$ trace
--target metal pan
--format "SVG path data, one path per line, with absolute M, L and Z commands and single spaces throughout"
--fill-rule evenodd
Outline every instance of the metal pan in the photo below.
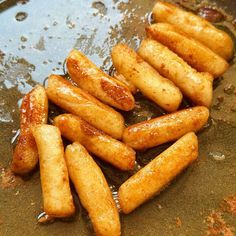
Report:
M 69 221 L 58 221 L 48 225 L 37 225 L 37 216 L 42 210 L 40 182 L 38 171 L 23 180 L 12 175 L 8 168 L 15 140 L 19 127 L 19 115 L 18 106 L 23 95 L 37 83 L 43 83 L 46 77 L 51 73 L 63 74 L 63 62 L 68 53 L 73 47 L 81 50 L 98 65 L 108 72 L 111 66 L 110 49 L 118 42 L 125 42 L 134 48 L 138 46 L 144 35 L 144 28 L 150 19 L 150 13 L 155 1 L 127 0 L 82 1 L 70 0 L 32 1 L 23 0 L 19 1 L 0 1 L 0 130 L 0 166 L 1 170 L 0 189 L 0 235 L 6 236 L 23 235 L 93 235 L 92 228 L 85 210 L 81 208 L 76 196 L 75 197 L 78 210 L 76 216 Z M 233 229 L 236 225 L 235 211 L 236 183 L 236 156 L 235 152 L 236 142 L 236 76 L 236 65 L 232 62 L 231 68 L 215 85 L 213 106 L 211 112 L 211 118 L 207 126 L 199 135 L 200 145 L 200 153 L 199 160 L 178 177 L 174 182 L 159 195 L 127 216 L 121 215 L 122 235 L 208 235 L 234 235 Z M 226 20 L 221 20 L 216 24 L 235 35 L 232 22 L 236 14 L 236 2 L 232 0 L 204 1 L 190 1 L 175 1 L 192 10 L 196 10 L 201 6 L 213 6 L 221 8 Z M 135 110 L 125 115 L 128 124 L 163 114 L 161 110 L 141 96 L 137 95 L 137 105 Z M 121 173 L 106 164 L 99 162 L 114 192 L 120 184 L 133 173 Z M 142 166 L 147 163 L 167 146 L 162 147 L 138 154 L 138 161 Z M 51 115 L 59 110 L 51 106 Z

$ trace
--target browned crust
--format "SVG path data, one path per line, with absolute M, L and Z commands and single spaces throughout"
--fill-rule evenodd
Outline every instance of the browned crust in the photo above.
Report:
M 133 109 L 135 104 L 134 101 L 133 97 L 131 97 L 129 93 L 125 92 L 125 90 L 129 90 L 117 83 L 116 84 L 110 83 L 107 78 L 101 78 L 101 82 L 100 83 L 102 88 L 105 93 L 117 103 L 126 111 L 131 110 Z
M 78 85 L 80 87 L 99 99 L 104 102 L 119 109 L 127 111 L 133 109 L 135 104 L 134 99 L 132 95 L 127 86 L 122 83 L 116 79 L 106 74 L 93 63 L 84 55 L 80 52 L 76 50 L 72 50 L 69 55 L 67 59 L 67 65 L 69 73 L 71 77 Z M 97 81 L 95 87 L 91 88 L 91 86 L 85 86 L 86 81 L 92 82 Z M 102 94 L 103 91 L 106 94 Z M 98 85 L 100 82 L 100 86 Z
M 25 174 L 31 172 L 36 166 L 38 162 L 38 154 L 37 147 L 31 132 L 31 127 L 32 127 L 38 124 L 46 123 L 48 114 L 48 103 L 46 93 L 42 86 L 38 85 L 34 89 L 24 96 L 20 110 L 20 130 L 21 132 L 15 149 L 13 155 L 13 159 L 11 164 L 11 168 L 14 173 L 21 174 Z

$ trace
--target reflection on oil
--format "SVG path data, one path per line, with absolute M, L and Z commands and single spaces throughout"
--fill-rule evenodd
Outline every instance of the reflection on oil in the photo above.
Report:
M 49 215 L 46 214 L 46 212 L 43 212 L 39 214 L 37 218 L 38 222 L 38 223 L 43 224 L 48 224 L 54 222 L 54 218 L 49 216 Z
M 225 17 L 223 13 L 216 9 L 211 7 L 202 7 L 198 9 L 198 15 L 207 20 L 210 22 L 214 23 L 219 22 L 225 20 Z
M 0 122 L 7 123 L 13 122 L 13 119 L 9 110 L 8 112 L 5 107 L 7 106 L 7 102 L 5 100 L 1 100 L 0 103 Z
M 16 130 L 12 130 L 14 131 L 12 132 L 14 135 L 11 140 L 11 145 L 12 143 L 13 147 L 15 147 L 17 140 L 20 134 L 20 129 Z
M 116 186 L 112 185 L 110 185 L 110 187 L 112 194 L 113 199 L 116 205 L 119 212 L 121 212 L 121 207 L 120 206 L 118 194 L 118 190 Z
M 225 160 L 225 155 L 220 152 L 210 152 L 209 155 L 211 157 L 216 161 L 221 161 Z
M 0 61 L 0 82 L 5 88 L 6 89 L 15 88 L 19 91 L 24 94 L 24 93 L 32 88 L 35 84 L 32 79 L 31 73 L 35 70 L 35 66 L 26 61 L 25 59 L 10 55 L 7 58 L 6 55 L 2 61 Z

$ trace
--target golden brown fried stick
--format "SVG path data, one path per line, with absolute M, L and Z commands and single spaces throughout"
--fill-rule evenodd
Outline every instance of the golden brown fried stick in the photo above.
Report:
M 118 192 L 119 200 L 122 211 L 126 214 L 129 213 L 142 204 L 159 193 L 163 188 L 197 158 L 198 154 L 198 143 L 197 136 L 191 132 L 182 137 L 143 168 L 121 185 Z
M 190 65 L 197 70 L 201 72 L 207 72 L 213 75 L 215 78 L 220 76 L 228 69 L 229 65 L 226 60 L 221 57 L 217 54 L 204 45 L 198 41 L 188 36 L 184 33 L 179 30 L 174 26 L 167 23 L 156 23 L 146 28 L 147 36 L 148 36 L 158 41 L 167 47 L 178 55 L 186 61 Z
M 231 59 L 233 55 L 233 42 L 231 38 L 228 34 L 223 31 L 216 28 L 212 24 L 198 16 L 190 12 L 183 10 L 172 4 L 164 2 L 160 2 L 158 1 L 155 5 L 153 9 L 153 17 L 156 22 L 166 22 L 172 24 L 190 36 L 194 38 L 200 42 L 205 45 L 220 56 L 227 60 Z
M 70 189 L 68 172 L 65 161 L 64 156 L 64 149 L 59 129 L 56 127 L 51 125 L 47 125 L 37 125 L 32 128 L 32 132 L 36 142 L 39 154 L 40 172 L 41 184 L 42 188 L 43 200 L 43 207 L 46 214 L 52 217 L 68 217 L 74 214 L 75 210 L 73 200 Z
M 66 62 L 67 64 L 68 72 L 72 80 L 75 81 L 78 86 L 100 100 L 105 103 L 112 106 L 122 110 L 128 111 L 133 109 L 135 104 L 134 98 L 128 88 L 124 84 L 112 77 L 106 74 L 100 69 L 84 55 L 80 51 L 76 50 L 72 50 L 67 58 Z
M 71 145 L 67 146 L 66 150 L 65 155 L 70 177 L 72 181 L 79 196 L 81 202 L 84 207 L 88 212 L 94 228 L 96 235 L 101 236 L 120 236 L 120 227 L 119 214 L 115 204 L 109 187 L 103 174 L 101 170 L 83 146 L 78 143 L 74 143 Z
M 209 115 L 209 110 L 205 107 L 197 106 L 197 107 L 181 110 L 177 112 L 170 114 L 139 123 L 133 125 L 126 128 L 123 135 L 123 140 L 126 144 L 135 149 L 141 150 L 153 147 L 172 141 L 176 140 L 185 134 L 192 131 L 195 132 L 199 131 L 206 123 L 208 119 Z
M 37 85 L 34 89 L 24 96 L 21 106 L 20 111 L 20 135 L 16 146 L 13 155 L 13 159 L 11 164 L 11 168 L 14 173 L 19 174 L 26 174 L 32 171 L 36 166 L 38 162 L 38 153 L 36 144 L 31 132 L 30 128 L 38 124 L 43 124 L 47 123 L 48 111 L 48 101 L 45 89 L 41 86 Z
M 135 151 L 123 143 L 112 138 L 101 131 L 96 129 L 88 123 L 77 116 L 70 114 L 64 114 L 57 116 L 54 120 L 54 125 L 58 127 L 61 131 L 62 135 L 72 142 L 77 141 L 83 145 L 84 145 L 87 150 L 100 158 L 105 161 L 122 170 L 129 170 L 133 169 L 135 162 Z
M 161 107 L 166 110 L 170 112 L 177 110 L 182 100 L 182 95 L 180 91 L 172 82 L 167 79 L 163 77 L 153 68 L 147 63 L 131 49 L 127 46 L 122 44 L 117 44 L 112 50 L 112 56 L 113 64 L 117 71 L 121 74 L 143 93 L 143 94 L 156 103 Z
M 124 120 L 121 114 L 116 111 L 110 107 L 102 103 L 90 95 L 79 88 L 74 86 L 68 81 L 62 77 L 57 75 L 51 75 L 48 80 L 48 85 L 46 90 L 49 99 L 57 105 L 70 112 L 74 114 L 79 116 L 92 125 L 108 134 L 114 138 L 119 139 L 121 138 L 124 128 Z
M 195 104 L 209 107 L 212 101 L 213 87 L 212 88 L 213 77 L 209 73 L 203 72 L 198 72 L 187 64 L 183 59 L 163 45 L 155 40 L 151 39 L 144 39 L 141 44 L 138 52 L 140 56 L 158 70 L 158 72 L 175 83 L 186 96 L 192 100 Z

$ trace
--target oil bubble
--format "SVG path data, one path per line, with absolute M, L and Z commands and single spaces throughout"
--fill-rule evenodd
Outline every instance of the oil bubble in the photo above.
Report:
M 225 155 L 220 152 L 210 152 L 209 155 L 211 157 L 216 161 L 221 161 L 225 160 Z

